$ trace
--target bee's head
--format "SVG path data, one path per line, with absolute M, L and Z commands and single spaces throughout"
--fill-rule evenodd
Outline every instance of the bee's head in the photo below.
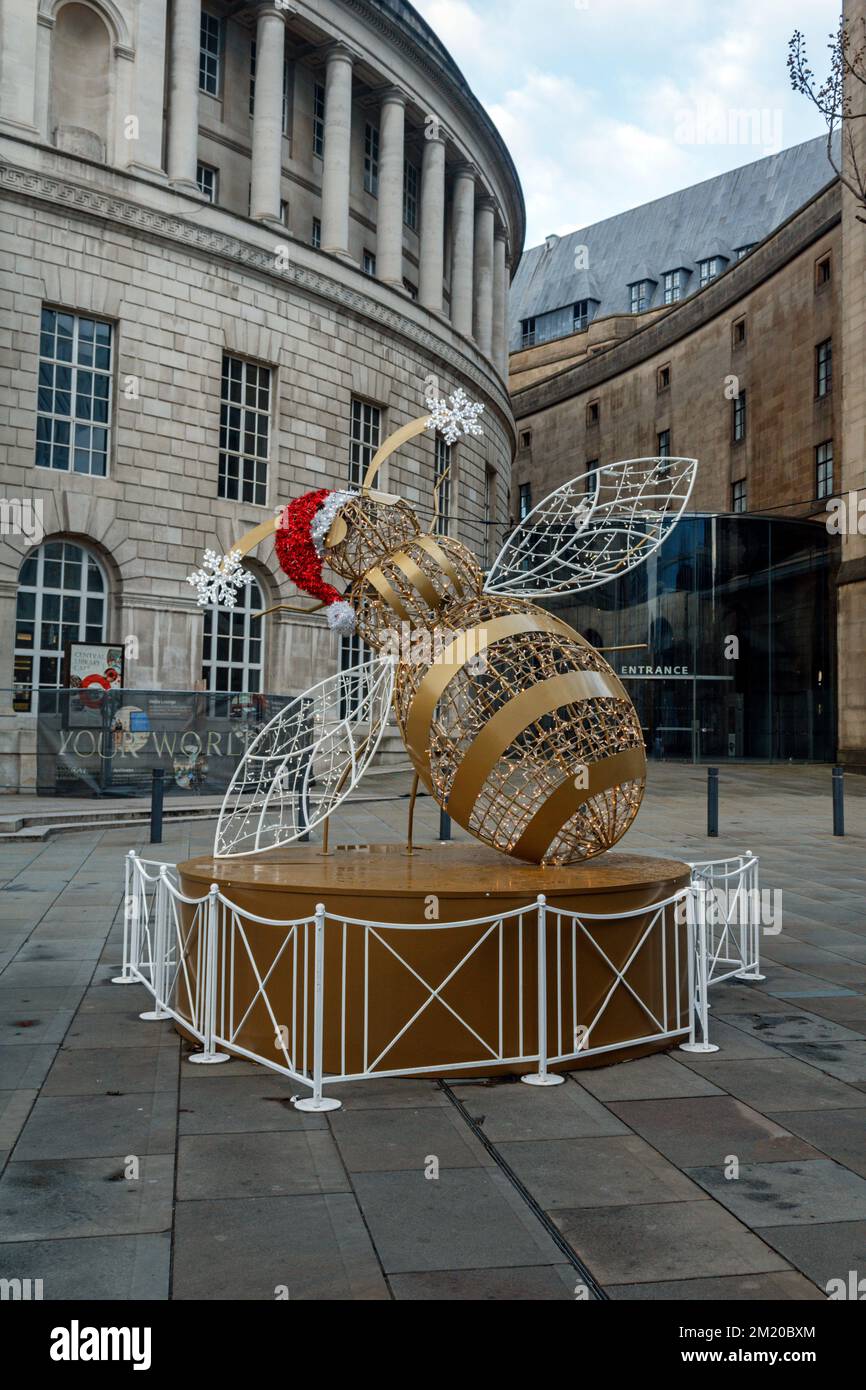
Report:
M 324 539 L 323 558 L 328 567 L 343 578 L 357 581 L 386 556 L 402 546 L 420 531 L 420 525 L 411 507 L 399 497 L 372 491 L 350 496 L 337 511 Z

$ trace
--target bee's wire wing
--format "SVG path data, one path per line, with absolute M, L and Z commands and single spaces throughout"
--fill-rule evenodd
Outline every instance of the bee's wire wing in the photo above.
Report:
M 695 481 L 697 460 L 684 458 L 649 458 L 617 462 L 589 471 L 553 492 L 525 517 L 506 540 L 489 573 L 484 588 L 486 593 L 528 598 L 581 593 L 622 574 L 644 562 L 665 541 L 687 505 Z
M 358 784 L 377 749 L 388 720 L 394 683 L 394 664 L 378 656 L 332 676 L 290 702 L 255 736 L 235 771 L 221 809 L 214 842 L 214 856 L 229 857 L 258 853 L 292 843 L 329 816 Z

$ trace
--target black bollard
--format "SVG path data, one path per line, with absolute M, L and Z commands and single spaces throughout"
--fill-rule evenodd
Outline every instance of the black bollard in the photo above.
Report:
M 839 766 L 835 766 L 832 773 L 833 813 L 833 834 L 837 837 L 845 837 L 844 808 L 844 769 Z
M 152 771 L 152 785 L 150 823 L 150 843 L 157 844 L 162 842 L 163 803 L 164 795 L 164 769 L 155 767 Z
M 451 840 L 451 817 L 440 807 L 439 836 L 440 842 L 446 842 Z
M 711 766 L 708 770 L 707 793 L 707 831 L 708 837 L 718 837 L 719 817 L 719 769 Z

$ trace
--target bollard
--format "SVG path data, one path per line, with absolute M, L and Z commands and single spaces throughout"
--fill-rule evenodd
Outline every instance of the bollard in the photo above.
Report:
M 833 818 L 833 836 L 840 837 L 845 837 L 844 810 L 844 769 L 837 765 L 832 772 Z
M 439 829 L 439 838 L 440 842 L 446 842 L 451 840 L 451 818 L 445 811 L 440 808 Z
M 707 795 L 707 831 L 708 837 L 718 837 L 719 815 L 719 769 L 711 766 L 708 770 Z
M 163 803 L 164 795 L 164 770 L 156 767 L 152 772 L 152 785 L 150 823 L 150 843 L 157 844 L 162 842 Z

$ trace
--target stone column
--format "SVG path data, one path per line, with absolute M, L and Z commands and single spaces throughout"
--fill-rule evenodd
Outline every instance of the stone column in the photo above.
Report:
M 480 349 L 489 358 L 492 353 L 495 204 L 491 198 L 485 197 L 477 204 L 475 224 L 474 293 L 474 335 Z
M 37 35 L 38 29 L 36 0 L 3 0 L 0 22 L 0 126 L 19 135 L 37 135 L 37 130 L 34 115 L 37 69 Z
M 454 329 L 468 337 L 472 335 L 473 321 L 474 224 L 475 220 L 475 168 L 464 164 L 456 171 L 453 194 L 452 229 L 451 321 Z
M 425 308 L 441 314 L 443 309 L 445 193 L 445 144 L 441 134 L 425 139 L 422 157 L 420 207 L 420 252 L 419 301 Z
M 508 307 L 509 287 L 509 268 L 507 262 L 507 233 L 501 228 L 496 230 L 494 239 L 493 286 L 493 330 L 492 353 L 494 362 L 502 377 L 507 379 L 508 365 L 508 343 L 509 321 Z
M 166 0 L 148 0 L 147 4 L 139 8 L 134 71 L 134 103 L 129 109 L 139 120 L 139 140 L 128 142 L 128 167 L 135 171 L 164 177 L 163 158 L 163 122 L 166 45 Z M 121 129 L 118 138 L 123 138 L 124 133 L 122 129 L 125 111 L 118 112 Z
M 336 45 L 328 52 L 326 72 L 323 175 L 322 186 L 322 250 L 349 258 L 349 218 L 353 56 L 343 45 Z
M 257 13 L 255 100 L 253 122 L 250 214 L 256 220 L 280 222 L 285 28 L 282 14 L 271 6 L 262 6 Z
M 198 191 L 196 182 L 198 138 L 200 20 L 201 0 L 174 0 L 171 25 L 169 65 L 169 105 L 167 170 L 170 181 L 180 187 Z
M 403 198 L 405 143 L 405 94 L 397 88 L 390 88 L 383 94 L 380 118 L 380 140 L 378 196 L 377 257 L 377 274 L 379 279 L 401 289 L 403 285 Z

